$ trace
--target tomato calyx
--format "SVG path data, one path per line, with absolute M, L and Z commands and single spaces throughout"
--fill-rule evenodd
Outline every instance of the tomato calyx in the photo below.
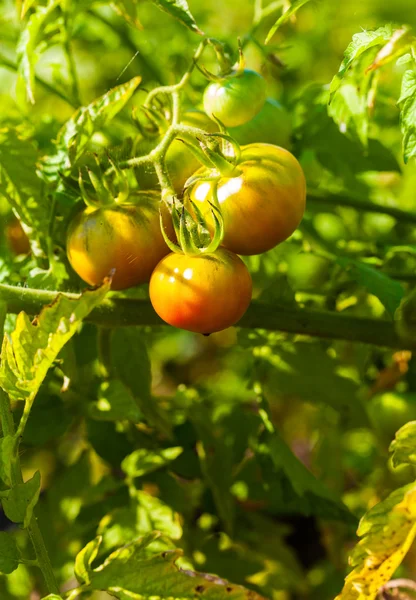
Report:
M 78 182 L 82 197 L 86 205 L 92 208 L 109 207 L 128 203 L 128 199 L 130 194 L 130 187 L 127 176 L 119 167 L 108 154 L 108 160 L 112 168 L 114 175 L 112 181 L 103 174 L 98 156 L 95 156 L 96 168 L 85 167 L 79 170 Z M 84 181 L 84 175 L 88 176 Z

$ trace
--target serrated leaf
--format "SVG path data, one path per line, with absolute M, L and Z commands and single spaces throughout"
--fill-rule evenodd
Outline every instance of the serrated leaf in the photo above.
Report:
M 99 536 L 90 542 L 77 554 L 75 562 L 74 573 L 79 583 L 83 585 L 90 583 L 90 574 L 92 570 L 91 565 L 97 556 L 100 544 L 103 539 Z
M 403 136 L 403 150 L 404 160 L 407 164 L 409 158 L 416 156 L 416 72 L 411 69 L 405 71 L 402 81 L 401 94 L 397 104 L 400 106 L 400 116 L 401 128 Z
M 42 182 L 38 177 L 36 173 L 38 153 L 32 142 L 16 130 L 3 127 L 0 131 L 0 195 L 4 196 L 20 219 L 31 230 L 27 232 L 32 238 L 32 234 L 45 238 L 48 230 L 50 210 L 50 203 L 42 188 Z
M 279 28 L 284 24 L 304 5 L 311 0 L 295 0 L 291 4 L 289 8 L 280 17 L 269 31 L 266 38 L 264 43 L 268 45 L 268 43 Z
M 46 7 L 37 5 L 35 12 L 30 17 L 28 22 L 22 32 L 17 47 L 18 71 L 20 79 L 24 81 L 27 95 L 31 103 L 35 103 L 35 66 L 40 54 L 36 50 L 40 42 L 44 40 L 43 31 L 45 26 L 54 10 L 59 6 L 61 0 L 50 0 Z
M 120 328 L 113 332 L 111 343 L 111 359 L 117 376 L 130 392 L 141 412 L 150 424 L 169 437 L 172 431 L 169 420 L 163 410 L 158 406 L 157 401 L 151 396 L 151 368 L 150 361 L 141 330 L 137 326 L 127 328 Z M 134 364 L 134 370 L 130 366 Z
M 141 82 L 141 77 L 138 76 L 123 84 L 114 88 L 85 107 L 78 109 L 70 120 L 60 130 L 55 146 L 57 151 L 53 154 L 44 158 L 41 164 L 42 171 L 46 179 L 50 181 L 56 181 L 62 172 L 67 172 L 76 165 L 87 149 L 90 140 L 94 133 L 102 129 L 114 118 L 130 99 Z
M 9 574 L 16 570 L 19 565 L 20 553 L 17 546 L 15 539 L 10 535 L 4 532 L 0 532 L 0 573 Z
M 102 565 L 92 572 L 90 589 L 106 591 L 120 600 L 144 599 L 153 596 L 158 597 L 162 600 L 169 598 L 174 599 L 193 599 L 203 594 L 204 600 L 262 600 L 260 595 L 239 585 L 231 584 L 224 580 L 216 577 L 178 568 L 175 563 L 182 553 L 179 549 L 168 550 L 163 552 L 152 550 L 151 545 L 162 537 L 158 531 L 146 536 L 120 548 L 111 554 Z
M 108 280 L 104 285 L 94 291 L 87 291 L 79 297 L 71 298 L 60 294 L 52 304 L 45 307 L 37 318 L 32 323 L 26 314 L 22 311 L 17 317 L 15 330 L 9 335 L 5 335 L 2 346 L 0 372 L 0 385 L 11 399 L 32 401 L 52 364 L 67 341 L 76 333 L 81 322 L 90 312 L 103 299 L 110 287 Z
M 154 471 L 167 465 L 178 457 L 184 450 L 180 447 L 173 447 L 159 450 L 138 449 L 124 459 L 121 465 L 121 467 L 126 474 L 130 477 L 140 477 Z
M 137 14 L 138 0 L 112 0 L 111 5 L 117 13 L 125 19 L 129 24 L 138 29 L 142 29 L 142 26 L 138 18 Z
M 397 281 L 392 279 L 386 275 L 367 265 L 351 259 L 342 257 L 338 257 L 336 262 L 346 270 L 358 283 L 366 288 L 369 292 L 377 297 L 386 309 L 389 315 L 393 318 L 394 314 L 399 306 L 401 301 L 404 296 L 404 287 Z
M 8 435 L 0 439 L 0 478 L 5 484 L 10 485 L 11 483 L 11 475 L 12 459 L 14 452 L 15 440 L 13 436 Z
M 396 432 L 395 437 L 390 446 L 390 451 L 393 453 L 392 457 L 393 465 L 396 466 L 407 464 L 414 465 L 416 466 L 416 421 L 412 421 L 407 423 Z
M 38 470 L 33 477 L 24 483 L 15 485 L 9 492 L 7 496 L 2 499 L 3 508 L 6 515 L 12 522 L 22 524 L 24 528 L 27 528 L 31 520 L 33 514 L 33 510 L 39 498 L 41 478 Z
M 416 483 L 412 483 L 395 491 L 384 500 L 371 508 L 361 520 L 357 533 L 362 538 L 355 547 L 350 557 L 350 562 L 355 569 L 346 578 L 344 588 L 335 600 L 376 600 L 379 590 L 392 576 L 403 560 L 414 540 L 416 533 Z
M 192 31 L 200 35 L 204 35 L 197 25 L 194 18 L 191 13 L 188 4 L 186 0 L 151 0 L 155 5 L 175 18 L 181 22 Z

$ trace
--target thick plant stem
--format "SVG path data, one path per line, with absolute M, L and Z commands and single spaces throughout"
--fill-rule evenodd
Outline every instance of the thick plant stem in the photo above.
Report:
M 346 340 L 399 349 L 416 349 L 416 342 L 403 341 L 396 333 L 393 322 L 389 321 L 349 316 L 335 312 L 270 305 L 253 302 L 238 324 L 238 327 L 252 329 L 257 328 L 273 331 L 279 331 L 328 339 Z M 153 326 L 165 324 L 157 315 L 148 301 L 113 297 L 105 300 L 90 313 L 86 320 L 107 327 L 134 326 L 146 325 Z M 31 315 L 37 315 L 45 304 L 49 304 L 56 299 L 58 292 L 21 288 L 0 284 L 0 300 L 7 303 L 9 312 L 17 313 L 23 310 Z M 64 294 L 69 297 L 78 298 L 78 294 Z
M 38 566 L 41 570 L 49 593 L 59 594 L 59 590 L 45 544 L 34 511 L 34 514 L 27 529 L 30 538 L 34 548 Z M 8 397 L 3 390 L 0 390 L 0 414 L 3 432 L 3 436 L 15 436 L 15 430 L 13 418 Z M 12 462 L 11 477 L 13 486 L 23 483 L 20 461 L 17 446 L 16 454 Z

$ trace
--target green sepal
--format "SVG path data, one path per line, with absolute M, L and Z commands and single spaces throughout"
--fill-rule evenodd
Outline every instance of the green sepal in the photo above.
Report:
M 85 186 L 82 173 L 82 171 L 80 168 L 79 172 L 78 181 L 81 193 L 82 198 L 85 203 L 88 207 L 95 208 L 99 208 L 100 206 L 99 202 L 90 195 Z
M 97 194 L 99 201 L 100 205 L 106 205 L 113 204 L 114 200 L 107 184 L 103 179 L 102 174 L 100 169 L 98 176 L 94 171 L 87 167 L 87 171 L 91 182 Z
M 191 138 L 191 135 L 189 139 L 182 137 L 176 138 L 176 140 L 182 142 L 188 148 L 201 164 L 209 169 L 215 168 L 215 164 L 207 155 L 201 148 L 201 143 L 200 138 Z

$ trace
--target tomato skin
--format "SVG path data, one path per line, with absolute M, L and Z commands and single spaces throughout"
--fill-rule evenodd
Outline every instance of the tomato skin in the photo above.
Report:
M 166 154 L 166 166 L 174 188 L 177 193 L 181 192 L 186 181 L 201 165 L 190 149 L 182 142 L 177 139 L 175 139 L 170 146 Z M 218 130 L 216 123 L 209 118 L 204 112 L 196 110 L 190 110 L 185 112 L 181 120 L 181 124 L 197 127 L 211 133 Z M 157 176 L 153 167 L 145 166 L 135 167 L 136 176 L 141 189 L 145 190 L 158 188 L 159 184 Z M 154 138 L 145 139 L 140 142 L 136 148 L 136 155 L 145 155 L 158 145 L 163 136 L 158 136 Z
M 149 281 L 152 272 L 159 260 L 169 252 L 160 230 L 159 217 L 159 194 L 141 197 L 138 205 L 130 205 L 106 207 L 95 209 L 87 208 L 76 216 L 69 227 L 67 238 L 67 255 L 72 267 L 85 282 L 93 286 L 98 285 L 114 269 L 111 289 L 116 290 L 125 289 Z
M 176 253 L 171 253 L 160 261 L 152 275 L 149 289 L 151 302 L 155 311 L 164 321 L 173 326 L 193 332 L 206 334 L 220 331 L 235 324 L 244 314 L 250 303 L 252 291 L 252 282 L 248 269 L 240 258 L 227 250 L 220 248 L 215 253 L 192 256 Z
M 239 75 L 231 76 L 220 81 L 209 84 L 204 91 L 203 102 L 204 109 L 208 116 L 212 118 L 216 117 L 227 127 L 236 127 L 250 121 L 260 110 L 263 106 L 266 99 L 266 83 L 263 77 L 259 73 L 246 69 Z
M 289 148 L 291 143 L 290 140 L 292 128 L 290 115 L 283 105 L 274 99 L 268 98 L 259 112 L 249 121 L 237 127 L 230 127 L 228 130 L 229 134 L 241 145 L 245 145 L 253 143 L 268 143 L 277 145 L 285 148 Z
M 257 143 L 242 147 L 240 163 L 236 166 L 236 177 L 223 177 L 219 180 L 217 193 L 224 221 L 225 234 L 221 245 L 237 254 L 250 255 L 259 254 L 271 249 L 286 239 L 295 231 L 304 214 L 306 197 L 306 183 L 302 169 L 298 161 L 289 151 L 274 145 Z M 189 200 L 195 202 L 208 221 L 208 225 L 212 228 L 211 206 L 208 202 L 214 202 L 213 192 L 215 183 L 207 178 L 195 184 L 184 198 L 188 209 L 192 211 Z M 205 173 L 203 169 L 196 173 Z

